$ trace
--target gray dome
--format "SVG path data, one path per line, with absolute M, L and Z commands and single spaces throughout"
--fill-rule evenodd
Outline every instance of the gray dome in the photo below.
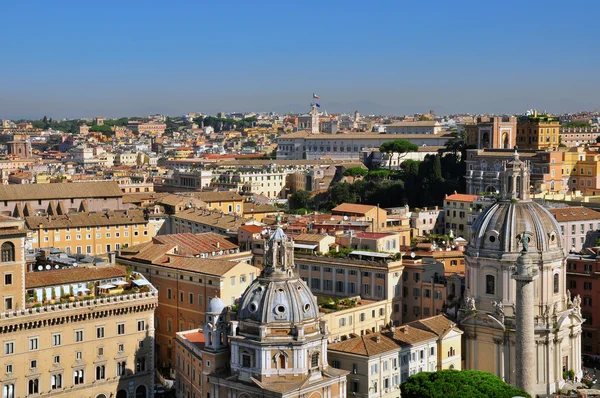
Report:
M 240 299 L 238 319 L 265 323 L 276 323 L 280 322 L 291 323 L 298 323 L 317 320 L 319 316 L 319 312 L 316 298 L 304 281 L 295 275 L 289 269 L 289 274 L 281 278 L 270 277 L 266 278 L 262 277 L 255 280 L 248 288 Z
M 213 297 L 209 302 L 207 313 L 214 313 L 218 314 L 222 313 L 226 306 L 224 302 L 218 297 Z
M 560 235 L 560 228 L 556 220 L 544 207 L 530 200 L 519 201 L 515 200 L 502 200 L 487 208 L 473 223 L 470 242 L 467 250 L 503 252 L 504 253 L 517 253 L 523 250 L 523 235 L 528 236 L 528 242 L 524 244 L 529 252 L 544 252 L 558 250 L 563 250 Z

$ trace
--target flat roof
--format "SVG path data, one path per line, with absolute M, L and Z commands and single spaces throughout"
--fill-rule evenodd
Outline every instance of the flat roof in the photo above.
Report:
M 366 256 L 382 258 L 389 258 L 392 256 L 388 253 L 381 253 L 377 252 L 363 251 L 356 250 L 349 253 L 352 255 Z

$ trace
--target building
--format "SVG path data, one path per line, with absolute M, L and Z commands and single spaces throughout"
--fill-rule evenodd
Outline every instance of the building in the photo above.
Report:
M 377 252 L 396 253 L 400 253 L 400 248 L 410 244 L 410 235 L 406 236 L 399 233 L 387 232 L 381 232 L 377 233 L 369 232 L 357 232 L 359 233 L 345 234 L 337 239 L 341 246 L 361 250 L 365 250 Z
M 313 293 L 319 295 L 344 298 L 360 296 L 362 300 L 382 301 L 386 303 L 385 312 L 379 319 L 385 320 L 384 325 L 391 321 L 397 324 L 402 322 L 400 309 L 402 308 L 401 279 L 403 268 L 402 261 L 392 260 L 389 255 L 381 256 L 376 253 L 366 252 L 379 260 L 339 258 L 320 256 L 296 255 L 297 272 L 301 279 L 305 281 Z
M 566 264 L 567 269 L 566 273 L 568 293 L 571 297 L 581 297 L 581 309 L 582 317 L 585 321 L 582 326 L 581 341 L 583 355 L 595 356 L 600 355 L 600 312 L 600 272 L 600 258 L 595 254 L 577 255 L 579 254 L 572 254 L 567 257 Z
M 517 137 L 516 144 L 519 148 L 526 149 L 545 149 L 551 151 L 558 148 L 559 144 L 560 130 L 560 123 L 559 118 L 550 116 L 546 114 L 538 114 L 536 110 L 532 114 L 525 116 L 519 118 L 517 122 Z
M 346 219 L 350 219 L 354 221 L 363 221 L 370 225 L 369 230 L 371 232 L 377 232 L 386 228 L 387 222 L 387 211 L 378 207 L 379 206 L 347 203 L 343 203 L 332 209 L 332 215 L 342 216 Z
M 385 125 L 386 134 L 403 134 L 401 135 L 410 134 L 440 134 L 442 131 L 442 126 L 440 122 L 434 121 L 403 121 L 396 123 Z
M 444 209 L 439 209 L 436 205 L 432 210 L 426 207 L 422 209 L 416 209 L 410 212 L 410 225 L 414 232 L 414 236 L 425 236 L 431 234 L 443 234 L 445 230 L 444 213 L 445 215 Z
M 110 181 L 96 181 L 94 182 L 62 183 L 42 184 L 0 185 L 0 214 L 19 217 L 51 214 L 49 210 L 54 208 L 65 212 L 58 214 L 65 214 L 69 212 L 86 211 L 122 210 L 128 209 L 130 205 L 125 205 L 122 200 L 123 194 L 117 183 Z
M 533 396 L 537 394 L 554 394 L 562 387 L 565 371 L 573 370 L 576 377 L 581 378 L 581 325 L 583 321 L 581 313 L 580 297 L 571 298 L 567 292 L 564 248 L 560 236 L 560 226 L 548 211 L 531 199 L 529 194 L 530 174 L 527 163 L 519 159 L 519 154 L 515 153 L 512 161 L 507 164 L 503 173 L 500 200 L 485 210 L 473 224 L 473 232 L 465 252 L 466 273 L 464 306 L 459 312 L 460 325 L 465 334 L 464 348 L 465 368 L 490 372 L 523 389 Z
M 467 133 L 468 143 L 478 149 L 492 148 L 497 149 L 513 149 L 516 144 L 517 128 L 517 120 L 515 117 L 505 116 L 500 117 L 496 116 L 494 117 L 478 117 L 475 123 L 465 125 L 464 127 Z
M 209 299 L 217 296 L 233 306 L 260 271 L 245 261 L 248 257 L 239 258 L 235 256 L 236 250 L 233 245 L 220 248 L 221 239 L 213 234 L 193 237 L 187 234 L 158 237 L 157 241 L 129 248 L 122 249 L 117 259 L 118 263 L 129 266 L 146 277 L 160 292 L 158 306 L 155 316 L 156 340 L 156 352 L 158 359 L 158 367 L 173 375 L 176 357 L 174 340 L 177 332 L 197 328 L 207 321 L 207 307 Z
M 457 237 L 462 237 L 468 240 L 470 235 L 470 231 L 468 227 L 469 221 L 469 216 L 474 209 L 473 207 L 473 203 L 478 197 L 477 195 L 465 194 L 458 194 L 455 192 L 454 194 L 446 195 L 444 201 L 444 217 L 445 225 L 444 234 L 452 234 Z
M 202 397 L 237 396 L 253 397 L 260 396 L 265 398 L 294 396 L 321 397 L 340 397 L 345 395 L 347 371 L 331 368 L 327 360 L 328 329 L 319 312 L 317 302 L 310 289 L 295 273 L 293 244 L 279 227 L 267 241 L 264 259 L 265 269 L 258 279 L 253 281 L 240 300 L 236 320 L 228 323 L 226 306 L 222 300 L 215 298 L 210 301 L 207 321 L 202 328 L 206 341 L 202 349 L 194 353 L 204 361 L 201 384 L 202 391 L 197 391 Z M 189 344 L 180 344 L 181 339 L 177 339 L 177 351 L 187 362 L 187 353 L 195 347 Z M 177 383 L 182 382 L 181 390 L 185 392 L 194 388 L 178 375 L 187 369 L 179 366 Z
M 560 143 L 568 147 L 575 147 L 582 146 L 586 144 L 596 144 L 597 140 L 600 135 L 600 127 L 560 127 Z
M 243 211 L 243 216 L 250 219 L 255 221 L 260 222 L 266 217 L 275 217 L 281 210 L 278 208 L 271 205 L 266 204 L 262 204 L 254 202 L 245 202 L 242 209 Z
M 33 216 L 25 217 L 26 226 L 33 232 L 31 240 L 31 248 L 36 249 L 53 247 L 71 253 L 97 255 L 119 250 L 125 247 L 136 245 L 150 241 L 156 235 L 156 230 L 149 225 L 148 217 L 143 210 L 116 210 L 118 211 L 94 212 L 82 212 L 48 216 Z
M 302 251 L 307 251 L 313 253 L 323 254 L 327 254 L 335 243 L 336 240 L 334 236 L 329 235 L 325 234 L 298 234 L 289 236 L 293 239 L 294 245 L 294 249 Z
M 22 141 L 8 141 L 7 144 L 8 154 L 23 159 L 32 159 L 32 149 L 31 144 L 29 140 L 24 140 Z
M 600 235 L 600 213 L 592 209 L 584 207 L 565 207 L 561 208 L 554 208 L 548 209 L 560 226 L 563 247 L 571 252 L 578 253 L 588 247 L 598 246 L 596 240 Z
M 431 257 L 405 258 L 402 263 L 404 267 L 402 278 L 402 317 L 403 323 L 409 322 L 440 314 L 444 310 L 444 306 L 448 295 L 445 278 L 445 267 L 443 263 Z
M 449 319 L 441 315 L 374 333 L 355 337 L 328 346 L 329 362 L 333 368 L 347 370 L 347 396 L 396 398 L 400 396 L 399 387 L 409 377 L 419 372 L 446 369 L 461 370 L 461 341 L 462 331 Z
M 361 152 L 366 148 L 380 147 L 385 142 L 400 139 L 396 134 L 355 133 L 341 134 L 316 134 L 305 131 L 283 135 L 277 138 L 277 160 L 288 160 L 316 160 L 324 158 L 336 160 L 360 160 Z M 401 138 L 420 146 L 432 146 L 437 147 L 444 146 L 446 141 L 453 136 L 449 134 L 404 134 Z
M 170 233 L 187 233 L 214 232 L 224 235 L 235 236 L 239 227 L 248 223 L 253 223 L 248 220 L 241 217 L 236 214 L 227 214 L 217 211 L 213 211 L 195 208 L 190 208 L 170 216 L 171 225 L 169 229 Z
M 3 372 L 2 382 L 3 396 L 12 398 L 37 395 L 78 398 L 82 396 L 126 398 L 130 396 L 153 397 L 154 375 L 154 312 L 158 299 L 158 292 L 146 279 L 135 273 L 129 275 L 124 268 L 112 265 L 58 269 L 26 272 L 24 244 L 26 233 L 22 220 L 3 218 L 0 222 L 2 240 L 0 265 L 3 269 L 2 302 L 3 307 L 0 313 L 0 327 L 3 347 L 0 356 Z

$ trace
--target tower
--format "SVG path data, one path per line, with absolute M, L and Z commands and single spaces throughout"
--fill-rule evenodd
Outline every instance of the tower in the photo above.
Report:
M 295 272 L 293 253 L 293 242 L 279 226 L 265 242 L 264 269 L 261 275 L 251 283 L 240 299 L 236 320 L 230 323 L 229 343 L 220 337 L 224 327 L 219 323 L 224 315 L 224 306 L 221 301 L 211 300 L 209 319 L 203 330 L 207 341 L 203 356 L 209 358 L 221 352 L 229 354 L 227 360 L 213 360 L 215 372 L 208 374 L 211 398 L 230 397 L 259 398 L 282 397 L 325 397 L 344 396 L 346 389 L 346 371 L 329 367 L 327 360 L 327 344 L 328 332 L 325 322 L 321 320 L 317 300 L 307 285 Z
M 319 132 L 319 116 L 316 102 L 312 104 L 311 117 L 311 133 L 314 134 L 318 134 Z
M 521 160 L 516 150 L 512 159 L 502 166 L 500 199 L 481 214 L 474 223 L 470 241 L 465 252 L 466 271 L 464 304 L 459 316 L 465 339 L 465 368 L 487 371 L 497 375 L 509 383 L 525 389 L 531 396 L 555 393 L 563 383 L 563 371 L 573 370 L 576 376 L 581 377 L 581 315 L 578 298 L 573 302 L 566 288 L 566 258 L 560 235 L 560 228 L 553 216 L 542 206 L 531 200 L 529 193 L 529 164 Z

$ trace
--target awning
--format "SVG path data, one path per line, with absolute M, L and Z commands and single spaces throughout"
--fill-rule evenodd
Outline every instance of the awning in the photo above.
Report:
M 391 257 L 391 255 L 387 253 L 383 253 L 366 251 L 354 251 L 349 254 L 353 255 L 364 256 L 368 257 L 387 258 Z
M 119 286 L 123 285 L 127 285 L 129 282 L 123 280 L 120 280 L 113 282 L 115 285 Z
M 150 285 L 150 284 L 151 283 L 144 279 L 136 279 L 138 280 L 133 280 L 133 283 L 137 285 L 137 286 L 141 286 Z
M 98 286 L 98 288 L 103 289 L 111 289 L 116 287 L 115 285 L 111 284 L 106 284 Z
M 294 248 L 297 249 L 306 249 L 313 250 L 318 246 L 315 244 L 308 244 L 294 243 Z

